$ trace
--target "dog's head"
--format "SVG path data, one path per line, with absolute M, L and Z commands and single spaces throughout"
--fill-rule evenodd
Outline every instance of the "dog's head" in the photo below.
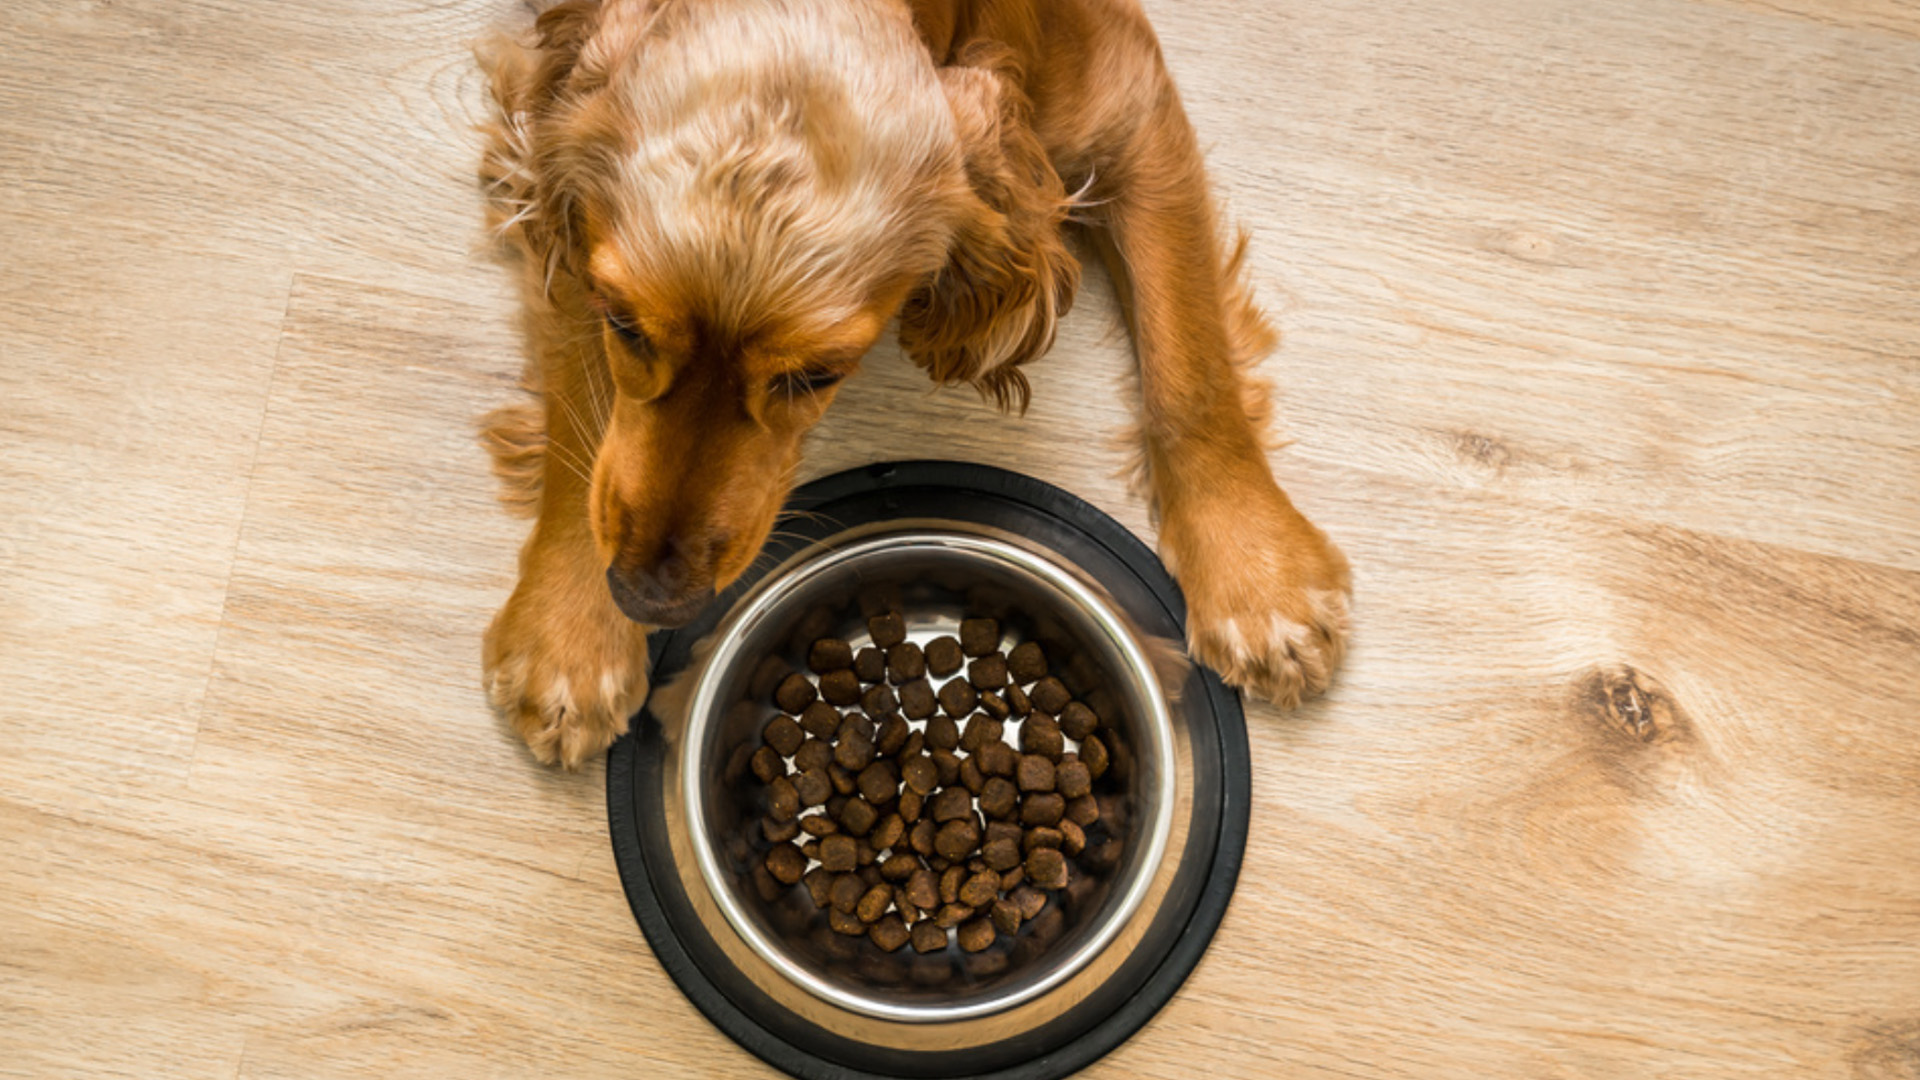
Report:
M 614 598 L 631 619 L 661 626 L 684 622 L 753 562 L 789 491 L 802 440 L 895 314 L 929 341 L 916 355 L 942 378 L 986 380 L 1002 393 L 1022 347 L 1050 334 L 1057 290 L 1040 282 L 1009 232 L 1009 216 L 982 199 L 975 142 L 997 126 L 999 102 L 972 86 L 959 108 L 953 82 L 937 74 L 904 15 L 890 4 L 821 5 L 766 26 L 767 12 L 699 5 L 575 4 L 542 18 L 546 67 L 527 71 L 540 116 L 529 159 L 552 256 L 603 347 L 611 399 L 591 472 L 590 525 Z

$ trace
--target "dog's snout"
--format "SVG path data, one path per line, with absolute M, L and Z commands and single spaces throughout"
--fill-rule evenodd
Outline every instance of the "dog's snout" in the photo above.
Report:
M 721 547 L 712 537 L 694 541 L 675 535 L 662 544 L 656 558 L 650 564 L 638 559 L 616 558 L 607 571 L 608 586 L 619 609 L 631 619 L 650 625 L 672 627 L 686 623 L 715 596 L 713 559 Z

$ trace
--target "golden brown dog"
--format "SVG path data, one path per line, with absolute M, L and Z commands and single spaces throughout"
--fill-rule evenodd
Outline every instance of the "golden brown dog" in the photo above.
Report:
M 1161 554 L 1187 595 L 1190 651 L 1234 684 L 1288 705 L 1325 687 L 1345 648 L 1349 578 L 1345 559 L 1278 488 L 1263 458 L 1266 390 L 1247 370 L 1273 343 L 1216 220 L 1196 142 L 1145 16 L 1131 0 L 567 0 L 538 17 L 531 45 L 502 41 L 487 56 L 498 113 L 483 169 L 499 230 L 523 256 L 531 383 L 542 402 L 493 414 L 486 431 L 512 502 L 537 515 L 513 594 L 488 630 L 484 658 L 489 694 L 542 761 L 578 767 L 620 734 L 647 694 L 645 632 L 684 621 L 752 562 L 788 493 L 804 436 L 894 317 L 904 351 L 939 383 L 970 383 L 1005 407 L 1023 407 L 1029 389 L 1019 367 L 1046 350 L 1078 284 L 1078 267 L 1062 236 L 1069 211 L 1087 223 L 1118 284 L 1138 359 L 1140 469 L 1159 522 Z

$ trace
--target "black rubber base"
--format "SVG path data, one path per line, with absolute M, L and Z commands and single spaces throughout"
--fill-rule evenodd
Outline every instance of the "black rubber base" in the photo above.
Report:
M 607 774 L 610 829 L 616 860 L 632 909 L 659 962 L 701 1012 L 745 1049 L 801 1080 L 869 1080 L 969 1076 L 999 1080 L 1053 1080 L 1079 1070 L 1124 1042 L 1168 1002 L 1198 962 L 1217 928 L 1237 881 L 1249 820 L 1250 773 L 1245 724 L 1236 695 L 1210 673 L 1197 669 L 1187 691 L 1203 695 L 1206 724 L 1189 723 L 1196 764 L 1195 799 L 1204 805 L 1186 852 L 1195 872 L 1171 928 L 1136 949 L 1136 955 L 1086 1007 L 1014 1044 L 953 1055 L 917 1054 L 859 1044 L 805 1023 L 759 991 L 734 969 L 696 921 L 671 864 L 657 777 L 670 763 L 653 718 L 643 713 L 610 751 Z M 796 491 L 762 566 L 778 565 L 789 553 L 852 526 L 937 510 L 950 517 L 979 512 L 1019 513 L 1085 553 L 1134 576 L 1162 607 L 1166 626 L 1176 633 L 1184 628 L 1184 606 L 1177 588 L 1153 554 L 1117 522 L 1078 498 L 1032 478 L 985 466 L 947 462 L 907 462 L 864 467 L 817 480 Z M 678 631 L 659 631 L 650 641 L 657 685 L 686 662 L 686 649 L 715 623 L 711 616 Z M 710 609 L 722 612 L 755 581 L 743 578 Z

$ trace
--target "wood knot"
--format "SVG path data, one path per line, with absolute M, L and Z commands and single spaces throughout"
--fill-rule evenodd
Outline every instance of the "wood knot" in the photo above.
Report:
M 1667 690 L 1648 674 L 1625 664 L 1595 667 L 1576 680 L 1575 700 L 1582 711 L 1616 735 L 1642 745 L 1659 745 L 1691 740 L 1693 736 L 1692 722 Z
M 1452 433 L 1451 440 L 1455 453 L 1461 460 L 1483 466 L 1497 472 L 1503 472 L 1515 461 L 1516 454 L 1510 445 L 1502 439 L 1476 432 L 1463 430 Z
M 1861 1080 L 1915 1080 L 1920 1077 L 1920 1019 L 1911 1018 L 1873 1024 L 1860 1030 L 1847 1056 L 1853 1076 Z

